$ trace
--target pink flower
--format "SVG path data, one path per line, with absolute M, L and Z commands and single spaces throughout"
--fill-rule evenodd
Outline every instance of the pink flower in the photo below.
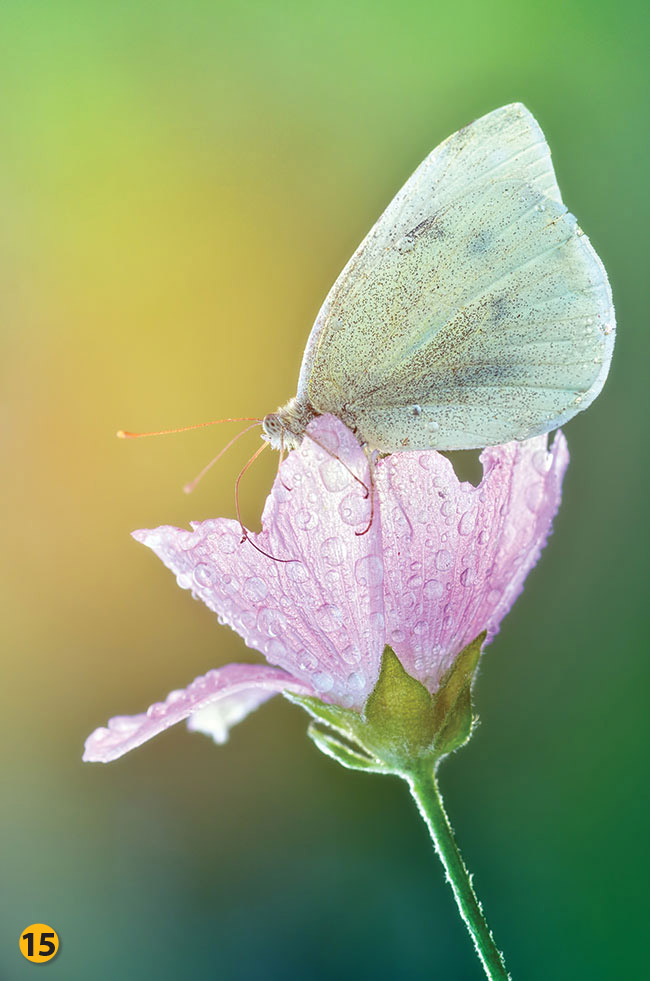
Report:
M 460 651 L 485 629 L 491 640 L 541 553 L 560 501 L 562 478 L 569 459 L 565 439 L 559 432 L 549 452 L 546 435 L 485 450 L 481 456 L 484 473 L 479 486 L 459 482 L 449 461 L 437 451 L 395 453 L 376 464 L 376 503 L 374 521 L 365 535 L 371 503 L 347 467 L 368 485 L 368 462 L 354 435 L 332 416 L 315 418 L 307 432 L 341 458 L 337 460 L 307 437 L 283 464 L 264 509 L 261 534 L 250 536 L 258 547 L 283 562 L 274 561 L 241 540 L 238 522 L 222 518 L 192 524 L 192 531 L 168 527 L 134 532 L 134 537 L 151 548 L 176 575 L 179 585 L 200 598 L 270 663 L 266 664 L 233 664 L 209 672 L 140 715 L 114 718 L 87 739 L 84 760 L 109 762 L 177 722 L 188 718 L 189 728 L 206 732 L 218 742 L 226 741 L 228 728 L 276 693 L 286 690 L 361 711 L 377 680 L 384 646 L 390 644 L 407 671 L 433 691 Z

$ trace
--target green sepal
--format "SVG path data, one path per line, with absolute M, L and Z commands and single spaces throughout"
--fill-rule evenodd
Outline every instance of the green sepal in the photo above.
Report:
M 432 744 L 436 731 L 434 718 L 432 696 L 423 684 L 408 674 L 391 647 L 385 646 L 378 680 L 366 703 L 363 714 L 367 725 L 366 739 L 371 749 L 388 762 L 395 763 L 420 758 Z
M 302 707 L 316 720 L 324 723 L 349 739 L 360 741 L 357 734 L 363 731 L 363 720 L 361 714 L 355 711 L 333 704 L 326 703 L 315 697 L 299 695 L 290 691 L 283 691 L 284 696 L 290 701 Z
M 481 649 L 486 637 L 485 630 L 461 651 L 443 677 L 433 699 L 433 708 L 436 734 L 435 743 L 436 759 L 444 756 L 465 744 L 470 737 L 476 719 L 472 709 L 472 688 L 481 653 Z
M 351 745 L 343 743 L 336 735 L 325 732 L 318 727 L 314 721 L 308 726 L 308 734 L 319 750 L 334 759 L 348 769 L 361 770 L 367 772 L 386 772 L 386 768 L 377 760 L 356 749 Z
M 392 649 L 386 645 L 377 682 L 368 698 L 362 713 L 333 704 L 326 703 L 315 697 L 298 695 L 289 691 L 284 692 L 285 697 L 304 708 L 315 720 L 334 732 L 325 731 L 311 722 L 308 734 L 319 749 L 348 768 L 376 772 L 406 774 L 415 770 L 422 763 L 435 766 L 441 758 L 463 745 L 470 737 L 475 721 L 472 709 L 472 686 L 486 633 L 484 632 L 462 650 L 443 677 L 437 690 L 433 696 L 421 682 L 409 675 Z

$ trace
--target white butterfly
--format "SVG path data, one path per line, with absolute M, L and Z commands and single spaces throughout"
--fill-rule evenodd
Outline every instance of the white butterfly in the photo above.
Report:
M 610 286 L 601 261 L 561 199 L 544 134 L 531 114 L 519 103 L 497 109 L 449 137 L 428 156 L 389 205 L 336 280 L 314 324 L 304 353 L 296 398 L 263 420 L 264 437 L 276 448 L 297 446 L 310 419 L 331 412 L 349 426 L 364 445 L 387 453 L 409 448 L 467 449 L 523 439 L 554 429 L 590 404 L 604 385 L 612 355 L 615 323 Z

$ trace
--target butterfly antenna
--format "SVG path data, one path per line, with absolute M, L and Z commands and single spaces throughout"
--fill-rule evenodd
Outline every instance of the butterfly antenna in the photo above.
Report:
M 188 426 L 149 432 L 133 432 L 121 430 L 117 431 L 116 436 L 121 439 L 130 439 L 164 435 L 179 433 L 206 427 L 222 423 L 248 421 L 258 423 L 262 422 L 262 418 L 246 417 L 234 417 L 220 419 Z
M 200 481 L 228 450 L 232 446 L 244 435 L 259 425 L 259 420 L 251 425 L 243 429 L 224 446 L 217 454 L 199 473 L 192 481 L 184 485 L 183 489 L 186 494 L 191 494 Z
M 305 430 L 304 435 L 342 465 L 347 471 L 363 488 L 365 498 L 368 498 L 370 492 L 368 487 L 364 481 L 356 475 L 352 469 L 333 451 Z
M 295 559 L 281 559 L 270 554 L 257 545 L 249 536 L 248 530 L 245 526 L 241 518 L 239 498 L 239 490 L 240 482 L 244 474 L 269 444 L 264 442 L 255 452 L 241 470 L 236 480 L 235 487 L 235 499 L 237 519 L 240 525 L 242 536 L 240 544 L 242 544 L 246 541 L 264 556 L 272 560 L 283 564 L 298 561 Z

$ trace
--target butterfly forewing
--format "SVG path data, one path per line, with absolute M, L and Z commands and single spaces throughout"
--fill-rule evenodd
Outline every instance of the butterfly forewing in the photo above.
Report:
M 404 447 L 466 448 L 531 436 L 554 427 L 587 405 L 601 389 L 611 355 L 613 319 L 610 290 L 601 262 L 561 202 L 546 143 L 533 117 L 519 106 L 507 106 L 454 135 L 431 154 L 396 197 L 335 283 L 315 324 L 304 359 L 299 388 L 319 412 L 333 412 L 355 427 L 361 439 L 387 452 Z

